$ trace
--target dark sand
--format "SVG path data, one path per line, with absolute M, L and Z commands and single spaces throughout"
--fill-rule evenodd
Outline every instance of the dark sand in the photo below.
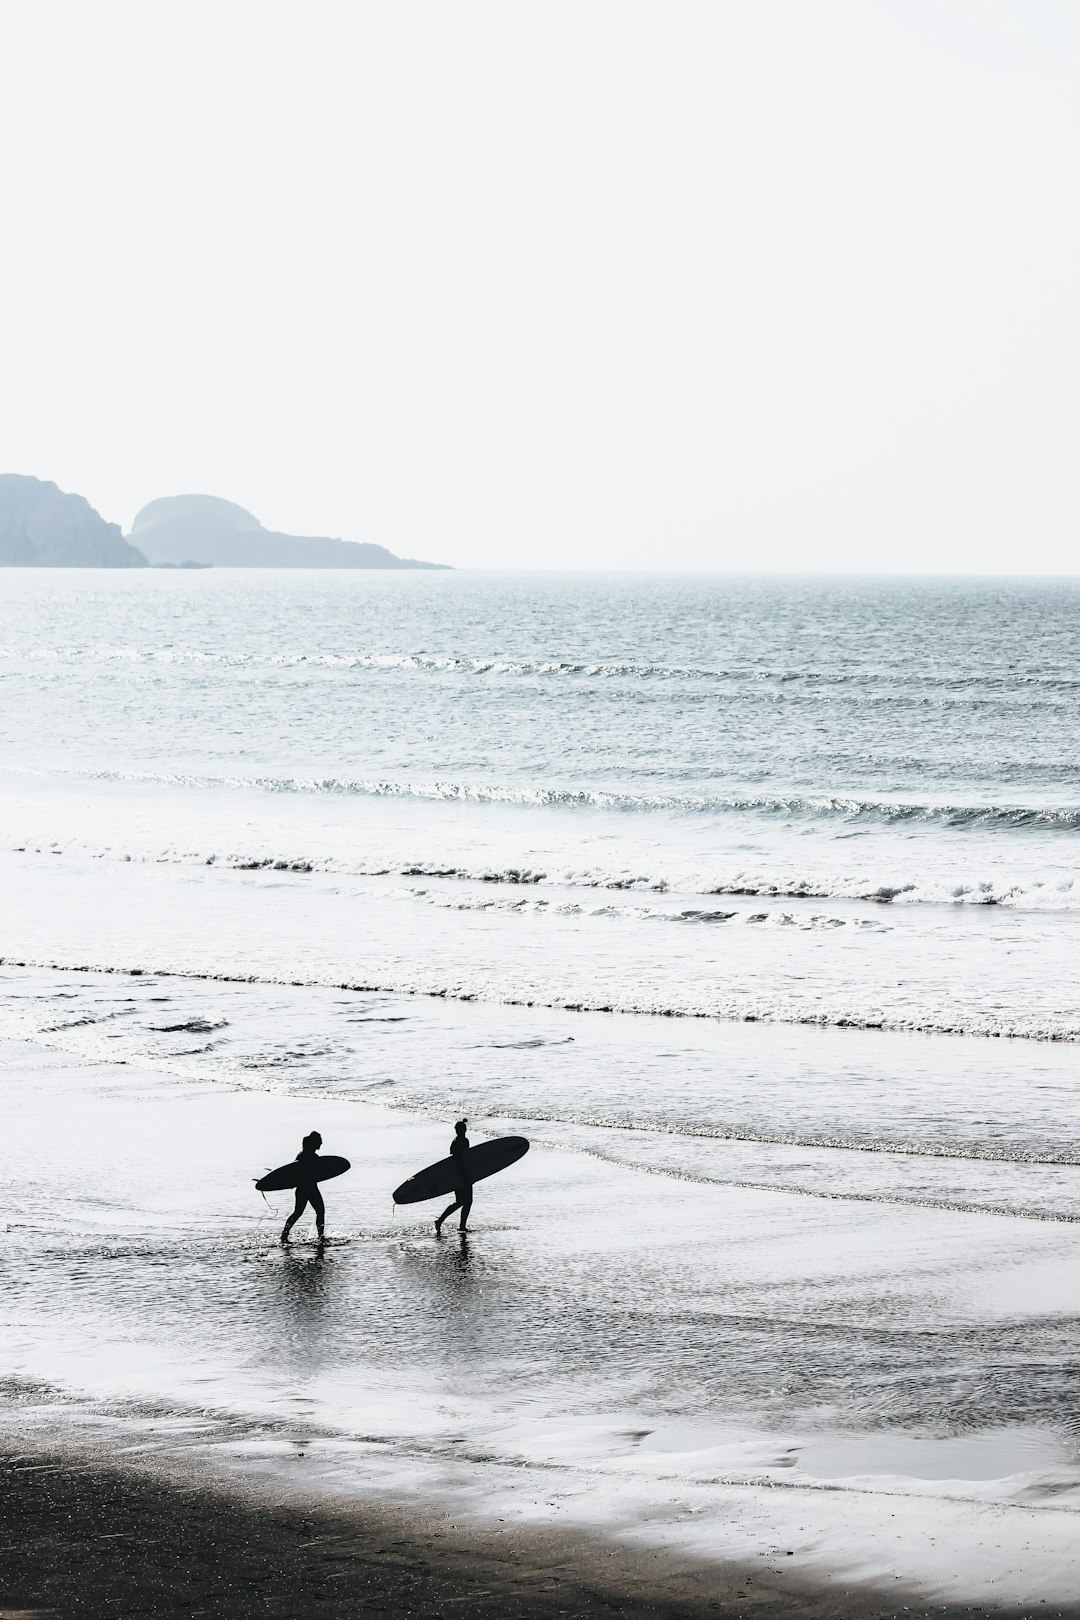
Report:
M 1056 1606 L 992 1611 L 979 1606 L 930 1607 L 903 1595 L 806 1589 L 767 1567 L 707 1566 L 624 1550 L 593 1536 L 465 1533 L 403 1513 L 300 1511 L 295 1506 L 249 1503 L 200 1484 L 189 1488 L 140 1473 L 57 1457 L 7 1454 L 0 1461 L 0 1620 L 21 1616 L 175 1616 L 241 1620 L 278 1616 L 320 1620 L 348 1616 L 420 1620 L 548 1620 L 558 1616 L 693 1617 L 785 1617 L 789 1620 L 863 1620 L 934 1615 L 938 1620 L 989 1614 L 1064 1616 Z

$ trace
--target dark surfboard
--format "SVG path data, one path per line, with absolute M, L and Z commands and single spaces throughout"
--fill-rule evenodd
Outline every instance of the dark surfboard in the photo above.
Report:
M 256 1189 L 261 1192 L 295 1189 L 302 1174 L 306 1178 L 310 1176 L 310 1162 L 303 1166 L 297 1161 L 292 1161 L 269 1172 L 255 1183 Z M 321 1182 L 341 1175 L 350 1169 L 350 1162 L 343 1157 L 327 1155 L 315 1157 L 315 1180 Z
M 481 1143 L 470 1148 L 460 1161 L 452 1156 L 432 1164 L 404 1182 L 392 1193 L 396 1204 L 414 1203 L 459 1191 L 462 1184 L 462 1174 L 472 1184 L 502 1170 L 522 1157 L 529 1149 L 528 1139 L 518 1136 L 510 1136 Z

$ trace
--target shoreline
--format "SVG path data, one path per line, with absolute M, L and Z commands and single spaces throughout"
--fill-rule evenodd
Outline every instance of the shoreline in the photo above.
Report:
M 200 1479 L 164 1478 L 147 1467 L 81 1458 L 54 1448 L 17 1451 L 8 1442 L 0 1450 L 0 1614 L 62 1617 L 84 1615 L 221 1616 L 223 1620 L 262 1620 L 266 1615 L 324 1620 L 360 1613 L 389 1620 L 450 1615 L 466 1620 L 546 1620 L 584 1614 L 639 1620 L 702 1620 L 709 1617 L 803 1620 L 958 1620 L 987 1614 L 1018 1618 L 1031 1610 L 1019 1605 L 929 1604 L 904 1588 L 890 1594 L 861 1585 L 850 1591 L 796 1580 L 766 1566 L 679 1558 L 653 1550 L 641 1552 L 587 1532 L 460 1530 L 449 1518 L 398 1508 L 377 1509 L 275 1500 L 273 1491 L 235 1493 Z M 1041 1613 L 1063 1620 L 1078 1620 L 1080 1607 L 1041 1606 Z

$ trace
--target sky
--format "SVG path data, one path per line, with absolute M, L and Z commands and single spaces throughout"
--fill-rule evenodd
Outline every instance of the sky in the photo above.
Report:
M 199 491 L 239 501 L 273 529 L 344 536 L 458 566 L 1080 573 L 1080 8 L 1071 0 L 157 0 L 0 0 L 0 469 L 52 479 L 124 526 L 155 496 Z

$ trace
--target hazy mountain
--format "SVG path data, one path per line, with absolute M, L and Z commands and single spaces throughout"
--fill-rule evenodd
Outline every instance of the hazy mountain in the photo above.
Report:
M 54 483 L 19 474 L 0 474 L 0 566 L 101 567 L 145 567 L 146 558 L 124 539 L 119 525 L 106 522 L 82 496 L 62 492 Z
M 199 493 L 158 498 L 139 510 L 129 537 L 153 564 L 193 561 L 229 567 L 312 567 L 397 569 L 410 568 L 437 569 L 446 565 L 399 558 L 380 545 L 327 537 L 290 535 L 266 530 L 254 515 L 232 502 Z

